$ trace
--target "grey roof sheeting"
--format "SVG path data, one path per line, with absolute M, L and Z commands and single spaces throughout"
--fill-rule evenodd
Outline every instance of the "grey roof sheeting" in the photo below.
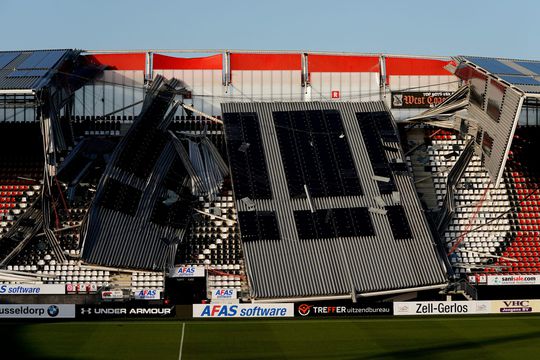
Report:
M 381 194 L 377 183 L 373 178 L 374 173 L 355 113 L 388 112 L 383 102 L 343 103 L 306 102 L 302 103 L 223 103 L 222 108 L 229 154 L 240 149 L 231 148 L 228 118 L 230 113 L 257 113 L 271 192 L 271 199 L 252 199 L 257 212 L 275 211 L 280 236 L 279 240 L 256 239 L 242 242 L 252 297 L 261 299 L 335 296 L 397 290 L 423 286 L 442 285 L 447 281 L 444 266 L 440 259 L 414 186 L 412 177 L 408 174 L 393 174 L 395 185 L 411 229 L 412 239 L 394 239 L 388 216 L 374 213 L 369 213 L 376 236 L 356 236 L 300 240 L 292 211 L 311 209 L 307 198 L 290 198 L 289 192 L 272 113 L 278 111 L 316 110 L 327 109 L 338 110 L 341 114 L 346 138 L 351 149 L 355 168 L 362 186 L 363 196 L 312 197 L 311 201 L 315 209 L 367 207 L 379 208 L 374 197 L 380 196 L 387 205 L 395 204 L 391 194 Z M 383 142 L 384 146 L 394 151 L 385 151 L 386 158 L 404 158 L 398 143 Z M 248 204 L 236 197 L 236 205 L 239 212 L 248 211 Z M 233 170 L 233 191 L 238 184 Z M 240 233 L 248 226 L 240 221 Z
M 183 167 L 174 168 L 178 155 L 165 123 L 171 117 L 164 117 L 175 96 L 179 81 L 175 79 L 166 81 L 158 75 L 154 81 L 147 95 L 140 115 L 117 146 L 111 157 L 98 186 L 96 194 L 82 230 L 83 250 L 81 258 L 88 263 L 117 267 L 166 271 L 173 263 L 178 243 L 182 240 L 191 216 L 191 196 L 190 189 L 184 185 L 189 177 Z M 164 205 L 171 190 L 179 197 L 171 205 Z M 171 174 L 177 171 L 182 171 L 180 176 L 170 181 Z
M 49 81 L 54 74 L 54 69 L 57 69 L 68 55 L 75 52 L 72 50 L 34 50 L 30 51 L 20 51 L 0 52 L 0 90 L 21 90 L 25 89 L 32 90 L 38 90 L 47 85 Z
M 489 174 L 491 181 L 496 187 L 501 182 L 515 130 L 519 123 L 519 117 L 526 97 L 540 91 L 540 82 L 534 79 L 540 79 L 540 75 L 531 70 L 540 70 L 540 61 L 533 61 L 472 57 L 459 57 L 460 62 L 454 74 L 463 80 L 468 84 L 470 91 L 468 99 L 467 113 L 464 119 L 465 123 L 469 123 L 469 134 L 477 139 L 476 154 L 482 157 L 482 162 Z M 537 85 L 522 85 L 526 83 L 532 84 L 536 81 Z

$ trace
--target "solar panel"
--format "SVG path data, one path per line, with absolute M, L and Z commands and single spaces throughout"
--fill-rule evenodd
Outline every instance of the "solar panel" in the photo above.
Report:
M 368 209 L 364 207 L 359 207 L 357 208 L 350 208 L 351 216 L 352 216 L 353 224 L 355 228 L 355 233 L 360 236 L 375 236 L 375 232 L 371 218 Z
M 16 58 L 20 55 L 20 52 L 16 52 L 14 53 L 6 53 L 0 54 L 0 69 L 4 68 L 7 65 Z
M 514 85 L 534 85 L 539 86 L 540 82 L 529 76 L 506 76 L 502 75 L 501 78 L 510 83 Z
M 362 207 L 360 208 L 317 209 L 314 213 L 308 210 L 304 210 L 294 211 L 294 217 L 297 230 L 300 239 L 319 239 L 343 237 L 366 236 L 374 236 L 374 228 L 367 208 Z
M 20 69 L 29 69 L 38 68 L 38 65 L 45 56 L 45 52 L 34 52 L 29 55 L 18 67 Z
M 310 211 L 306 210 L 304 211 L 294 211 L 294 216 L 296 228 L 298 233 L 299 239 L 314 239 L 318 238 L 318 236 L 312 214 Z
M 259 212 L 251 211 L 242 211 L 238 213 L 240 227 L 241 237 L 243 241 L 258 240 L 279 240 L 280 236 L 275 212 L 268 211 L 264 212 L 260 211 Z
M 37 89 L 47 86 L 51 80 L 46 77 L 54 67 L 58 65 L 66 54 L 70 53 L 75 54 L 75 52 L 68 50 L 53 50 L 49 51 L 36 51 L 14 52 L 0 52 L 0 89 Z
M 49 51 L 45 57 L 40 63 L 39 66 L 43 68 L 52 68 L 62 57 L 65 53 L 65 51 Z
M 376 126 L 381 137 L 383 141 L 388 142 L 399 142 L 399 140 L 395 130 L 392 124 L 389 114 L 386 112 L 376 112 L 372 113 L 373 122 Z
M 467 59 L 477 65 L 481 67 L 487 71 L 493 74 L 521 75 L 524 75 L 517 70 L 503 63 L 496 59 L 492 58 L 468 57 Z
M 335 161 L 339 169 L 339 173 L 343 189 L 344 195 L 362 195 L 363 193 L 358 177 L 347 138 L 346 138 L 342 120 L 339 112 L 334 110 L 324 111 L 325 117 L 326 125 L 330 134 L 329 138 L 330 140 L 332 149 L 335 156 Z
M 285 111 L 273 112 L 273 119 L 290 195 L 292 198 L 305 196 L 304 184 L 312 197 L 361 195 L 362 191 L 356 171 L 339 112 L 335 110 L 307 110 L 305 111 Z
M 393 179 L 393 175 L 386 156 L 382 142 L 382 137 L 380 127 L 386 134 L 386 138 L 393 141 L 393 138 L 389 139 L 388 138 L 390 134 L 385 121 L 379 121 L 383 118 L 389 116 L 382 112 L 372 112 L 370 113 L 356 113 L 357 120 L 361 130 L 362 135 L 373 170 L 375 175 L 390 179 L 389 182 L 378 181 L 377 183 L 379 190 L 382 194 L 389 194 L 396 189 Z
M 100 200 L 100 203 L 103 207 L 133 216 L 135 215 L 143 192 L 133 187 L 122 183 L 114 179 L 109 178 L 103 188 L 103 194 Z
M 48 72 L 50 70 L 38 69 L 30 69 L 28 70 L 16 70 L 10 73 L 7 77 L 8 78 L 31 77 L 41 77 L 45 76 Z
M 258 116 L 254 113 L 224 113 L 225 128 L 235 193 L 238 198 L 248 197 L 252 199 L 270 199 L 272 197 L 266 164 L 265 155 L 262 142 Z
M 62 50 L 55 50 L 53 51 L 38 51 L 33 53 L 18 66 L 18 69 L 49 69 L 53 67 L 64 54 L 66 52 Z
M 189 176 L 185 167 L 179 157 L 176 157 L 172 163 L 162 184 L 165 189 L 169 189 L 175 192 L 179 197 L 178 201 L 171 204 L 166 202 L 170 194 L 168 193 L 158 198 L 153 207 L 150 219 L 153 223 L 163 226 L 171 226 L 179 229 L 183 228 L 189 223 L 190 217 L 192 211 L 190 206 L 186 206 L 187 201 L 183 201 L 191 198 L 191 193 L 187 187 L 182 186 L 182 182 L 178 180 Z
M 394 239 L 400 239 L 398 240 L 412 238 L 411 230 L 404 210 L 401 205 L 394 205 L 385 207 L 390 224 Z
M 517 64 L 535 73 L 536 74 L 540 74 L 540 62 L 519 61 L 518 61 L 513 61 Z
M 132 135 L 127 140 L 125 146 L 119 154 L 115 165 L 126 171 L 134 174 L 142 179 L 147 179 L 150 175 L 157 160 L 167 143 L 167 138 L 162 131 L 149 127 L 146 125 L 134 128 Z

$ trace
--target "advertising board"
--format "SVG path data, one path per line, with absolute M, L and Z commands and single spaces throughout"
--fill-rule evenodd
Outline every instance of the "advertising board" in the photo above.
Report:
M 410 302 L 394 302 L 394 315 L 398 316 L 415 315 L 446 315 L 469 314 L 488 314 L 491 310 L 491 305 L 489 301 L 420 301 L 416 302 L 412 301 Z
M 106 291 L 102 291 L 101 294 L 102 299 L 107 300 L 118 299 L 122 299 L 123 297 L 123 292 L 120 290 L 104 290 Z
M 140 300 L 159 300 L 161 297 L 161 291 L 156 289 L 136 289 L 133 294 L 135 299 Z
M 487 285 L 497 286 L 520 285 L 540 285 L 540 275 L 487 275 Z
M 392 97 L 391 96 L 392 100 L 391 104 L 392 108 L 430 108 L 441 103 L 453 94 L 453 92 L 446 91 L 432 92 L 408 92 L 396 91 L 391 93 Z
M 359 304 L 347 304 L 333 305 L 326 303 L 298 303 L 295 307 L 295 315 L 298 315 L 302 317 L 325 317 L 344 316 L 348 317 L 353 316 L 368 316 L 393 315 L 393 307 L 392 303 Z
M 0 284 L 0 295 L 24 295 L 65 294 L 66 290 L 65 285 L 61 284 Z
M 501 300 L 499 301 L 491 301 L 491 312 L 495 314 L 503 314 L 526 313 L 536 313 L 540 312 L 540 300 Z
M 211 291 L 211 297 L 209 297 L 213 300 L 224 300 L 237 299 L 237 292 L 235 289 L 219 288 L 218 288 Z
M 75 305 L 71 304 L 0 304 L 0 318 L 19 319 L 38 319 L 75 318 Z
M 203 267 L 193 266 L 179 266 L 181 267 L 176 267 L 171 270 L 169 274 L 170 277 L 204 277 L 205 275 L 205 271 Z
M 294 303 L 272 304 L 265 304 L 261 303 L 259 304 L 193 304 L 193 318 L 250 318 L 273 317 L 294 317 Z
M 84 305 L 77 305 L 76 310 L 76 317 L 82 319 L 95 319 L 118 318 L 167 318 L 174 317 L 176 313 L 174 306 L 127 306 L 118 305 L 110 306 Z

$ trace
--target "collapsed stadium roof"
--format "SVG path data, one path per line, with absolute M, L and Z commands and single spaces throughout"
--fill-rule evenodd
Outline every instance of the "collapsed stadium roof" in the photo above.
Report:
M 228 156 L 247 272 L 253 298 L 264 299 L 361 296 L 443 286 L 447 281 L 443 262 L 447 256 L 438 257 L 435 237 L 430 230 L 402 152 L 394 120 L 441 118 L 448 126 L 451 113 L 459 120 L 452 126 L 470 140 L 447 185 L 455 186 L 474 148 L 481 156 L 494 184 L 500 179 L 524 98 L 539 96 L 538 62 L 470 57 L 428 58 L 377 55 L 298 52 L 257 52 L 216 51 L 214 55 L 196 58 L 180 58 L 150 51 L 118 54 L 81 54 L 76 50 L 41 51 L 0 54 L 0 100 L 11 101 L 6 92 L 65 89 L 46 111 L 31 117 L 43 125 L 46 158 L 44 184 L 45 200 L 25 212 L 32 222 L 24 234 L 27 242 L 43 227 L 50 229 L 62 196 L 47 182 L 56 177 L 71 190 L 78 186 L 90 163 L 99 158 L 106 166 L 88 214 L 79 232 L 84 242 L 80 258 L 89 264 L 164 271 L 170 265 L 191 219 L 191 197 L 212 197 L 228 172 L 209 139 L 214 135 L 221 140 L 225 131 L 228 152 L 221 148 L 223 157 Z M 420 115 L 422 109 L 401 107 L 392 101 L 394 93 L 433 91 L 449 93 L 448 100 Z M 161 77 L 181 79 L 186 90 L 181 99 L 167 95 L 155 95 L 152 85 L 162 81 Z M 87 131 L 81 124 L 104 123 L 114 122 L 115 134 L 103 140 L 106 130 Z M 197 123 L 196 131 L 166 131 L 169 122 Z M 56 258 L 64 257 L 52 231 L 44 231 Z M 21 121 L 19 112 L 0 111 L 0 121 Z M 16 226 L 1 241 L 4 246 L 7 239 L 23 226 Z M 215 126 L 210 131 L 207 123 L 193 113 L 212 120 Z M 81 70 L 89 64 L 97 65 L 88 74 Z M 147 110 L 153 97 L 159 109 Z M 144 143 L 153 153 L 149 154 L 137 147 Z M 6 264 L 15 253 L 2 254 Z M 86 156 L 85 164 L 70 167 Z M 152 136 L 165 140 L 156 146 Z M 26 242 L 12 244 L 18 251 Z M 224 127 L 217 117 L 224 116 Z M 17 86 L 7 82 L 21 80 Z
M 465 82 L 460 91 L 455 94 L 442 103 L 416 116 L 411 117 L 408 121 L 425 121 L 432 124 L 455 129 L 461 131 L 464 136 L 469 136 L 476 139 L 476 153 L 482 156 L 483 162 L 490 176 L 492 183 L 496 185 L 500 183 L 524 102 L 528 99 L 534 99 L 539 97 L 540 89 L 540 61 L 507 59 L 469 56 L 457 56 L 456 61 L 455 75 Z
M 401 151 L 397 131 L 390 114 L 382 102 L 350 103 L 315 103 L 228 103 L 222 105 L 227 141 L 244 250 L 253 296 L 257 298 L 302 298 L 322 296 L 357 296 L 377 292 L 446 284 L 445 269 L 437 254 L 436 247 Z

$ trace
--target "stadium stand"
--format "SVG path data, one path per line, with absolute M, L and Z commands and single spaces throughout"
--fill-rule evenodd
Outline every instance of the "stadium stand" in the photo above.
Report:
M 535 137 L 539 129 L 535 126 L 523 126 L 517 128 L 502 182 L 498 187 L 493 186 L 479 156 L 474 156 L 455 191 L 456 209 L 455 215 L 443 235 L 451 261 L 458 275 L 473 274 L 533 274 L 540 271 L 538 259 L 538 224 L 539 212 L 538 203 L 538 168 L 534 155 L 538 150 Z M 435 211 L 441 206 L 446 190 L 446 179 L 449 170 L 453 165 L 463 149 L 464 142 L 456 131 L 425 129 L 425 137 L 431 141 L 427 148 L 428 158 L 424 158 L 424 165 L 431 170 L 437 203 L 431 202 L 431 209 Z
M 0 52 L 0 281 L 66 284 L 67 293 L 95 293 L 107 289 L 121 289 L 128 299 L 136 289 L 165 289 L 171 268 L 192 266 L 205 270 L 205 290 L 234 289 L 246 300 L 267 300 L 391 296 L 403 292 L 443 288 L 470 275 L 533 274 L 540 272 L 540 215 L 539 171 L 533 154 L 537 153 L 538 105 L 530 94 L 539 94 L 538 62 L 470 57 L 431 59 L 386 56 L 301 53 L 249 53 L 221 52 L 206 57 L 184 58 L 152 53 L 86 54 L 72 50 Z M 390 99 L 410 91 L 451 93 L 443 103 L 429 108 L 397 105 Z M 535 111 L 536 121 L 522 120 L 524 111 Z
M 474 156 L 467 166 L 463 176 L 455 188 L 454 196 L 456 207 L 455 213 L 442 236 L 452 263 L 456 268 L 458 274 L 485 269 L 493 259 L 491 256 L 498 256 L 505 243 L 507 235 L 511 229 L 510 216 L 510 200 L 504 180 L 497 188 L 493 185 L 478 156 Z M 426 130 L 426 137 L 430 139 L 431 144 L 427 146 L 428 161 L 425 165 L 430 168 L 434 185 L 437 203 L 433 210 L 440 208 L 447 190 L 446 181 L 448 174 L 464 148 L 465 143 L 454 131 Z M 454 246 L 459 241 L 460 247 Z
M 507 240 L 507 245 L 495 263 L 493 268 L 487 270 L 491 272 L 497 272 L 500 268 L 505 273 L 516 273 L 527 274 L 540 272 L 539 251 L 540 209 L 538 205 L 540 197 L 538 192 L 540 188 L 539 179 L 538 163 L 534 155 L 538 153 L 538 144 L 535 140 L 540 130 L 535 126 L 519 127 L 514 138 L 512 148 L 509 156 L 506 174 L 506 179 L 510 195 L 511 209 L 510 217 L 512 226 L 510 235 Z

